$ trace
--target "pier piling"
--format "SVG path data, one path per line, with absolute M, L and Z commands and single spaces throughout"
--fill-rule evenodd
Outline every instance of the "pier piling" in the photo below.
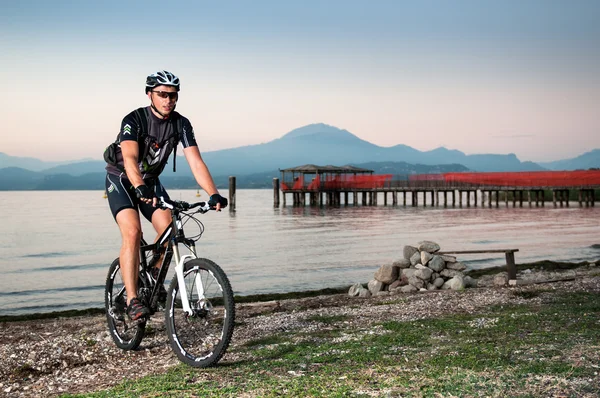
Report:
M 230 176 L 229 179 L 229 210 L 231 211 L 235 211 L 236 205 L 236 177 L 234 176 Z
M 279 207 L 280 203 L 279 190 L 279 179 L 277 178 L 273 178 L 273 187 L 274 203 L 274 207 Z M 284 196 L 285 198 L 285 193 Z

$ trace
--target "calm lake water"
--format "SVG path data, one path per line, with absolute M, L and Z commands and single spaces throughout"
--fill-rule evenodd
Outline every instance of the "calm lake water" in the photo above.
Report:
M 237 190 L 237 212 L 211 212 L 199 216 L 206 229 L 198 244 L 200 256 L 209 258 L 221 265 L 229 276 L 235 293 L 242 295 L 297 291 L 346 286 L 358 282 L 367 283 L 379 265 L 401 258 L 403 245 L 415 245 L 422 240 L 438 241 L 443 250 L 519 248 L 516 258 L 517 264 L 546 259 L 572 261 L 595 260 L 600 258 L 600 250 L 591 247 L 600 243 L 600 207 L 581 208 L 574 201 L 569 208 L 556 208 L 550 203 L 543 207 L 520 207 L 481 208 L 384 207 L 382 196 L 377 207 L 303 208 L 272 208 L 272 190 Z M 12 191 L 0 193 L 0 202 L 4 207 L 0 248 L 0 315 L 8 315 L 103 307 L 103 292 L 108 266 L 119 253 L 120 236 L 101 191 Z M 473 268 L 504 265 L 503 255 L 466 255 L 458 257 Z M 171 190 L 172 198 L 190 201 L 203 200 L 205 196 L 197 198 L 195 190 Z M 144 223 L 147 240 L 153 239 L 155 235 L 150 225 Z M 190 235 L 198 230 L 192 225 L 186 232 Z

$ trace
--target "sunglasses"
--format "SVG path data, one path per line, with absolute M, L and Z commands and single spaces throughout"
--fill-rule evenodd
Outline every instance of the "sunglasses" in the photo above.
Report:
M 178 98 L 178 92 L 174 92 L 156 91 L 152 91 L 150 92 L 155 93 L 161 98 L 167 98 L 177 100 Z

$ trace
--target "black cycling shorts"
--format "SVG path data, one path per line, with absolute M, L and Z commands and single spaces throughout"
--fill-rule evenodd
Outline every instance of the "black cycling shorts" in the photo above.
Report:
M 107 174 L 105 184 L 107 197 L 112 214 L 115 219 L 117 214 L 122 210 L 129 208 L 139 210 L 146 219 L 151 222 L 153 214 L 158 208 L 139 200 L 136 195 L 134 188 L 128 179 Z M 150 180 L 145 180 L 145 184 L 154 191 L 157 198 L 163 197 L 169 200 L 169 196 L 165 189 L 157 178 Z

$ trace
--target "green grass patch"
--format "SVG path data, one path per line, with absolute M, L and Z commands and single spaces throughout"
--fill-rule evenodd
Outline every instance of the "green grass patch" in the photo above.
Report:
M 551 289 L 541 289 L 537 290 L 521 290 L 523 291 L 516 290 L 511 292 L 513 296 L 518 297 L 520 297 L 526 299 L 532 299 L 540 296 L 541 294 L 552 291 Z
M 253 347 L 270 345 L 279 344 L 286 341 L 288 341 L 281 336 L 277 335 L 271 335 L 273 336 L 269 336 L 258 339 L 252 340 L 245 343 L 246 348 L 247 347 Z

